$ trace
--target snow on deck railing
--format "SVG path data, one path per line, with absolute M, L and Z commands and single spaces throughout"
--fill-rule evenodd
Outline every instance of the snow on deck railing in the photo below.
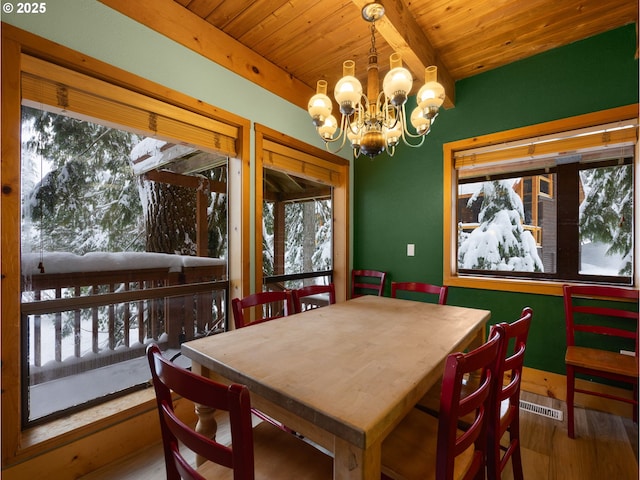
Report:
M 42 273 L 39 267 L 41 262 L 45 273 L 97 272 L 101 271 L 128 270 L 158 268 L 166 268 L 171 272 L 179 272 L 186 267 L 211 266 L 226 266 L 226 259 L 147 252 L 92 252 L 81 255 L 68 252 L 45 252 L 41 253 L 23 253 L 21 260 L 22 276 L 36 275 Z
M 143 355 L 146 344 L 152 341 L 175 347 L 199 334 L 224 327 L 227 285 L 226 278 L 226 260 L 221 259 L 153 253 L 117 252 L 96 252 L 80 256 L 66 252 L 29 253 L 22 256 L 23 294 L 22 312 L 29 324 L 30 381 L 34 384 L 123 361 Z M 41 262 L 45 273 L 38 267 Z

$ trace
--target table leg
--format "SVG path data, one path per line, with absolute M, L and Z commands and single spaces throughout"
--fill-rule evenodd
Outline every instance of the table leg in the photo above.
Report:
M 217 428 L 217 422 L 215 418 L 215 409 L 213 408 L 198 404 L 195 404 L 195 412 L 198 417 L 198 420 L 195 429 L 197 432 L 209 438 L 215 439 Z M 208 377 L 208 370 L 204 368 L 200 365 L 192 361 L 192 372 Z M 199 466 L 207 460 L 199 455 L 196 455 L 196 465 Z
M 366 449 L 362 449 L 355 446 L 340 438 L 336 437 L 334 443 L 334 480 L 356 480 L 379 479 L 381 476 L 381 443 L 377 443 L 370 446 Z

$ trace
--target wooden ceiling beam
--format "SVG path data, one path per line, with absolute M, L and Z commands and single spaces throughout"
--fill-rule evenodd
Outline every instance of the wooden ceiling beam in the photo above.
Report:
M 315 94 L 315 90 L 290 74 L 234 39 L 184 7 L 172 0 L 98 0 L 102 3 L 184 46 L 248 80 L 306 110 L 309 98 Z
M 387 0 L 383 2 L 385 10 L 385 16 L 376 22 L 376 30 L 395 51 L 401 55 L 404 63 L 413 74 L 415 79 L 422 84 L 424 80 L 425 67 L 436 65 L 438 69 L 438 80 L 445 89 L 445 96 L 444 108 L 452 108 L 455 104 L 455 81 L 439 57 L 436 51 L 419 26 L 402 0 Z M 352 0 L 353 3 L 361 9 L 372 1 L 368 0 Z

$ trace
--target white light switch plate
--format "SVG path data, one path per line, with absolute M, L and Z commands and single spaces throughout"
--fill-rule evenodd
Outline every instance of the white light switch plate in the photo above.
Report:
M 407 256 L 414 256 L 415 254 L 415 245 L 413 244 L 407 244 Z

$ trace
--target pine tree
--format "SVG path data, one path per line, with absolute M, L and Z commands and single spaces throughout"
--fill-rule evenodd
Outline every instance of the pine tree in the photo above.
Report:
M 69 251 L 80 255 L 92 251 L 140 251 L 144 249 L 142 238 L 141 206 L 137 183 L 129 163 L 129 154 L 132 147 L 140 138 L 135 134 L 72 118 L 25 107 L 23 111 L 23 125 L 30 125 L 30 134 L 23 147 L 23 161 L 40 156 L 52 169 L 25 194 L 23 223 L 36 225 L 33 231 L 38 238 L 30 240 L 36 245 L 50 251 Z
M 332 233 L 331 228 L 332 208 L 330 200 L 314 200 L 316 201 L 294 202 L 288 203 L 285 207 L 285 273 L 289 274 L 332 269 Z M 264 202 L 263 209 L 263 275 L 269 276 L 274 274 L 274 204 L 270 202 Z
M 624 259 L 618 275 L 632 275 L 632 262 L 633 174 L 632 165 L 623 165 L 585 170 L 580 172 L 581 182 L 585 187 L 586 195 L 580 206 L 580 239 L 583 244 L 590 241 L 608 244 L 607 255 L 620 254 Z
M 538 254 L 534 238 L 529 231 L 524 230 L 521 219 L 524 218 L 524 208 L 521 200 L 512 187 L 512 181 L 508 180 L 482 182 L 482 187 L 469 201 L 469 205 L 482 198 L 482 204 L 478 218 L 480 225 L 461 240 L 458 252 L 458 264 L 461 269 L 499 270 L 506 271 L 543 271 L 543 266 Z

